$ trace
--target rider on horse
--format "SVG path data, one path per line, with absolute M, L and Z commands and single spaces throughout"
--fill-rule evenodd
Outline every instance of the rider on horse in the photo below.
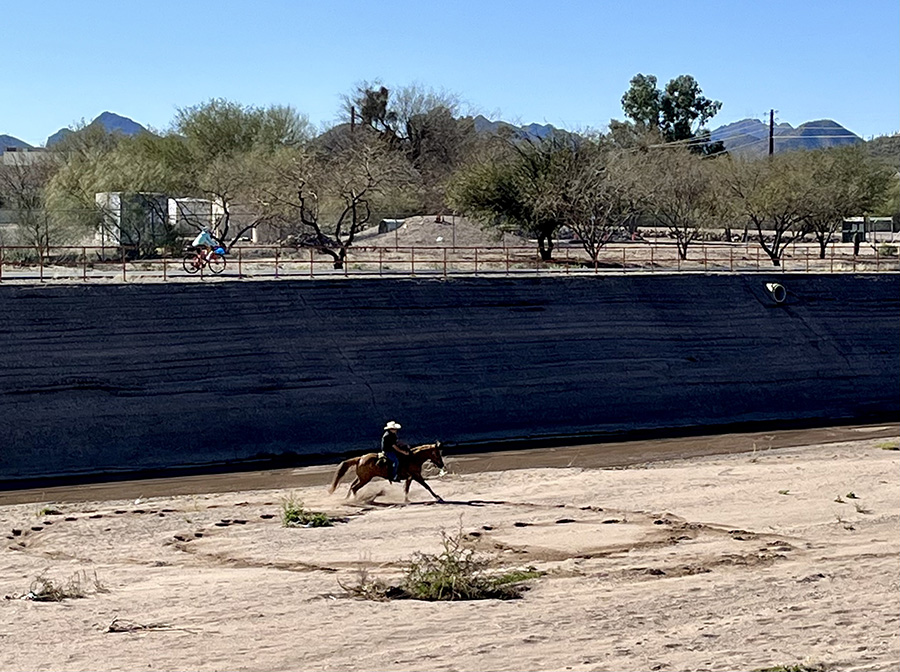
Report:
M 390 470 L 390 482 L 395 482 L 399 480 L 400 459 L 400 455 L 407 456 L 409 455 L 406 445 L 400 442 L 397 435 L 398 430 L 401 429 L 401 425 L 394 421 L 388 421 L 385 426 L 383 435 L 381 439 L 381 451 L 389 462 Z

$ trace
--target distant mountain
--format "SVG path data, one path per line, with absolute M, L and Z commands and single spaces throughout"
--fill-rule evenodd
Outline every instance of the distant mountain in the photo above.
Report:
M 517 139 L 523 139 L 541 140 L 560 133 L 568 135 L 568 132 L 548 124 L 544 125 L 533 123 L 526 126 L 517 126 L 504 121 L 492 121 L 481 115 L 477 115 L 473 120 L 475 132 L 479 134 L 505 135 Z
M 146 128 L 129 118 L 108 111 L 104 111 L 87 126 L 99 126 L 105 129 L 109 133 L 116 133 L 129 136 L 137 135 L 142 132 L 146 132 Z M 62 128 L 47 139 L 46 146 L 50 147 L 57 143 L 73 132 L 71 128 Z
M 864 142 L 861 138 L 832 120 L 818 120 L 804 123 L 795 129 L 790 124 L 784 123 L 777 124 L 773 130 L 773 148 L 776 153 L 801 149 L 810 150 Z M 729 153 L 736 155 L 752 156 L 768 154 L 769 126 L 758 119 L 745 119 L 712 130 L 710 136 L 712 141 L 722 141 Z
M 0 135 L 0 156 L 8 148 L 23 148 L 27 149 L 33 147 L 27 143 L 12 136 L 6 135 Z

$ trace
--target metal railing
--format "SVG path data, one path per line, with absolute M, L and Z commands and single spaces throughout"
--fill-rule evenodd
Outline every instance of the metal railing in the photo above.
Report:
M 331 257 L 314 249 L 243 245 L 234 248 L 227 258 L 227 266 L 221 274 L 213 275 L 207 268 L 193 275 L 185 272 L 182 252 L 138 260 L 127 247 L 55 246 L 40 250 L 23 246 L 0 246 L 0 282 L 118 282 L 163 281 L 192 282 L 219 279 L 294 279 L 303 278 L 452 276 L 457 275 L 546 275 L 696 272 L 700 273 L 800 272 L 835 273 L 898 272 L 900 265 L 896 252 L 888 255 L 868 245 L 854 255 L 852 244 L 831 244 L 824 259 L 820 258 L 818 244 L 800 244 L 788 249 L 777 268 L 757 243 L 698 243 L 689 248 L 687 260 L 681 258 L 674 243 L 656 242 L 610 244 L 603 248 L 595 263 L 578 244 L 557 244 L 551 261 L 542 261 L 535 247 L 457 247 L 453 246 L 393 247 L 350 247 L 342 264 L 337 267 Z

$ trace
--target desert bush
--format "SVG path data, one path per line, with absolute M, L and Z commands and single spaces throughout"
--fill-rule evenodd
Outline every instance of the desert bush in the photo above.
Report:
M 305 509 L 302 503 L 292 496 L 282 501 L 282 514 L 281 512 L 282 523 L 284 527 L 326 527 L 333 525 L 332 519 L 325 513 L 309 511 Z
M 464 536 L 461 530 L 453 537 L 442 531 L 442 551 L 437 554 L 416 553 L 407 564 L 404 577 L 399 586 L 393 586 L 376 579 L 370 579 L 367 570 L 361 568 L 357 584 L 349 586 L 339 584 L 350 595 L 367 599 L 414 599 L 430 601 L 440 601 L 494 599 L 517 599 L 525 589 L 524 582 L 538 577 L 543 574 L 532 567 L 499 573 L 489 571 L 493 559 L 464 546 Z
M 95 572 L 93 577 L 88 576 L 87 572 L 83 571 L 74 573 L 67 581 L 56 582 L 43 574 L 39 575 L 31 584 L 25 598 L 35 601 L 59 602 L 65 599 L 76 599 L 86 597 L 90 592 L 99 593 L 108 592 L 106 588 L 101 584 Z

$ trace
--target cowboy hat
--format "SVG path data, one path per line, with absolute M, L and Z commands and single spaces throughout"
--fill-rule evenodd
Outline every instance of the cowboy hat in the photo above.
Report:
M 388 421 L 383 429 L 388 430 L 393 430 L 391 429 L 397 430 L 401 429 L 401 425 L 398 423 L 394 421 Z

